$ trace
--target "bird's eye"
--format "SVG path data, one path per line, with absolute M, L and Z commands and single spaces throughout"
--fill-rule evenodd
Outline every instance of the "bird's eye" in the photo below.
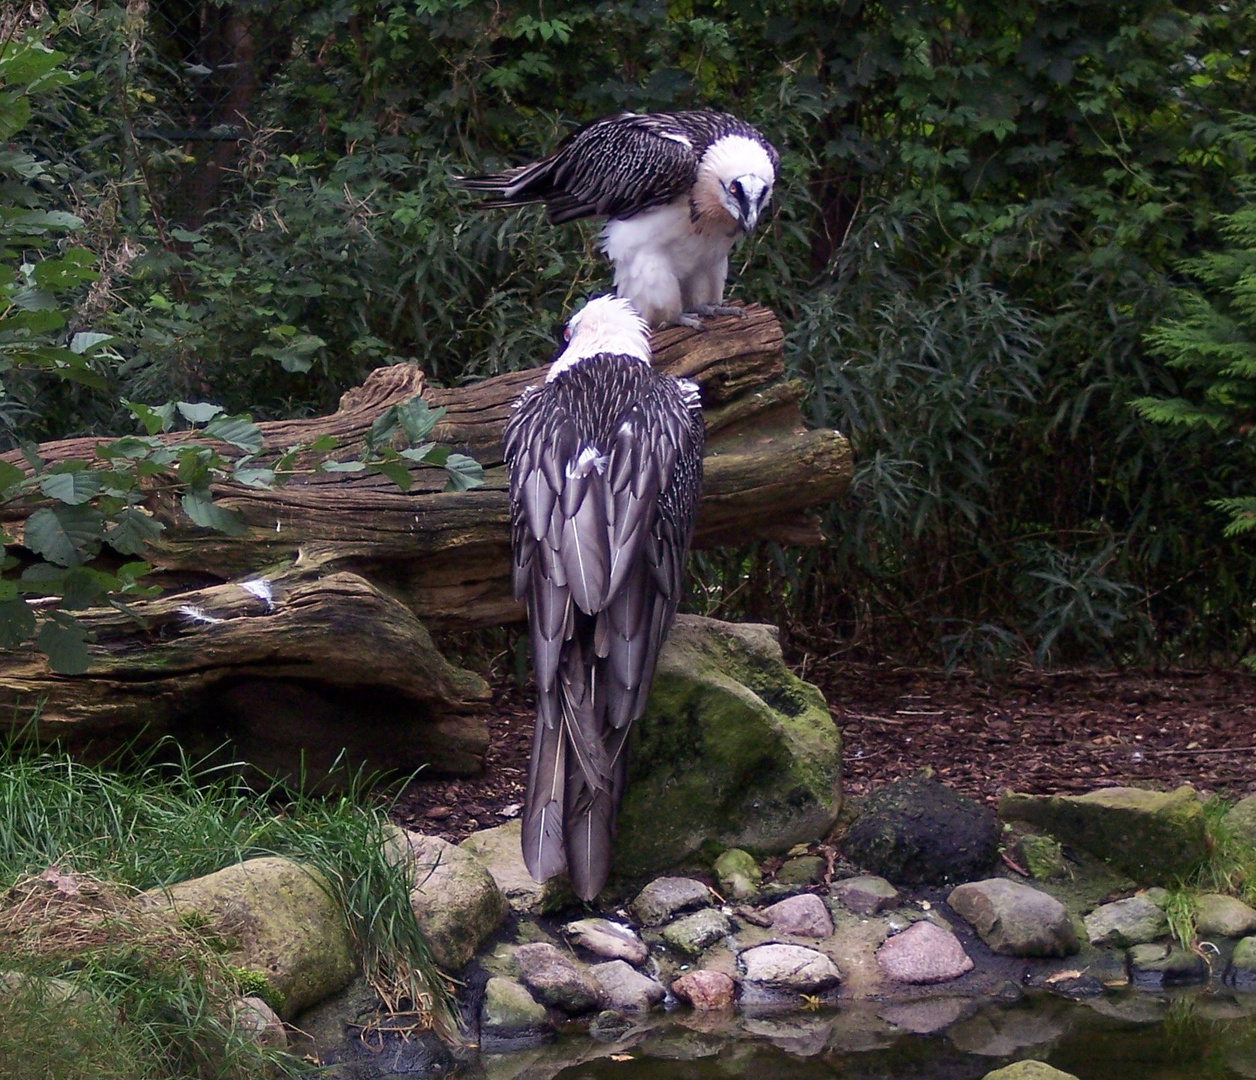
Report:
M 571 328 L 569 324 L 563 328 L 562 333 L 563 340 L 566 342 L 569 342 L 571 337 Z
M 735 197 L 740 198 L 742 191 L 742 186 L 739 181 L 734 180 L 729 186 L 730 193 Z

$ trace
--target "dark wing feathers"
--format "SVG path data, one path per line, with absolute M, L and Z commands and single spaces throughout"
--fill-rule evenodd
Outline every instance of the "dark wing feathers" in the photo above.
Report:
M 486 195 L 485 207 L 511 207 L 539 201 L 546 204 L 550 220 L 556 224 L 591 216 L 625 219 L 652 207 L 668 203 L 689 191 L 696 179 L 698 163 L 710 144 L 725 135 L 743 135 L 762 142 L 776 166 L 777 153 L 752 126 L 725 113 L 696 110 L 687 112 L 644 114 L 625 113 L 590 122 L 564 138 L 552 154 L 541 160 L 496 174 L 458 179 L 458 183 L 469 190 Z
M 524 393 L 506 428 L 505 458 L 510 468 L 515 592 L 528 602 L 531 645 L 538 698 L 538 718 L 523 821 L 523 851 L 531 874 L 540 881 L 567 867 L 578 895 L 590 900 L 607 880 L 613 828 L 625 780 L 628 729 L 644 710 L 658 651 L 679 603 L 683 566 L 698 504 L 703 436 L 700 413 L 676 382 L 632 358 L 609 356 L 581 363 L 545 387 Z

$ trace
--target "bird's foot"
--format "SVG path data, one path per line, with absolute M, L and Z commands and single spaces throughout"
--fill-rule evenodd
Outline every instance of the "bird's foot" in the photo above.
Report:
M 719 303 L 698 304 L 688 311 L 682 314 L 682 318 L 686 315 L 692 315 L 701 318 L 707 318 L 719 316 L 745 317 L 745 308 Z
M 695 305 L 692 309 L 680 312 L 674 319 L 656 325 L 655 329 L 663 329 L 674 326 L 678 327 L 682 326 L 695 329 L 704 329 L 704 319 L 720 316 L 744 317 L 746 313 L 744 308 L 728 305 L 711 303 Z

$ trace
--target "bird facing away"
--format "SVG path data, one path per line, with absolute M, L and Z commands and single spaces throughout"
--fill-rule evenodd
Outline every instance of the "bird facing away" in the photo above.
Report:
M 722 112 L 697 110 L 672 113 L 622 114 L 594 121 L 569 134 L 549 157 L 501 173 L 458 180 L 467 189 L 486 194 L 485 207 L 508 207 L 543 201 L 554 224 L 592 216 L 608 217 L 601 239 L 602 249 L 613 265 L 616 294 L 629 299 L 651 326 L 678 324 L 699 326 L 698 316 L 741 311 L 721 306 L 730 250 L 737 239 L 752 232 L 770 198 L 779 167 L 779 154 L 753 126 Z
M 685 561 L 700 497 L 704 431 L 696 384 L 653 371 L 645 322 L 626 299 L 606 296 L 592 300 L 567 324 L 568 343 L 541 385 L 523 391 L 505 428 L 505 459 L 509 469 L 514 593 L 527 603 L 537 709 L 522 827 L 523 855 L 532 877 L 541 882 L 567 869 L 577 895 L 591 901 L 604 885 L 610 869 L 611 841 L 625 784 L 629 730 L 644 710 L 660 647 L 678 608 Z

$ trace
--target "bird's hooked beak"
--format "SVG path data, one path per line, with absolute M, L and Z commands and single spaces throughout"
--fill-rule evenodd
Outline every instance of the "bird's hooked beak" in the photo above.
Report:
M 748 174 L 737 178 L 728 185 L 728 191 L 736 209 L 735 216 L 744 234 L 749 234 L 754 231 L 758 218 L 770 195 L 769 185 L 758 175 Z

